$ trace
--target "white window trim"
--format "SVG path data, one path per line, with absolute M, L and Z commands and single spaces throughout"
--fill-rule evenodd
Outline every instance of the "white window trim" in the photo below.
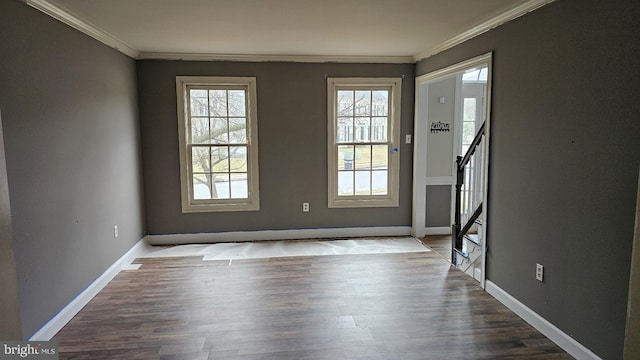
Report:
M 182 213 L 209 212 L 234 211 L 256 211 L 260 209 L 259 198 L 258 140 L 256 77 L 217 77 L 195 76 L 176 76 L 176 83 L 180 167 L 182 209 Z M 226 199 L 202 201 L 193 199 L 192 170 L 190 155 L 188 149 L 190 130 L 188 121 L 187 90 L 188 86 L 242 86 L 247 88 L 247 138 L 248 142 L 247 161 L 248 177 L 247 181 L 248 187 L 248 199 Z
M 401 98 L 402 78 L 327 78 L 328 152 L 328 208 L 382 207 L 399 207 L 400 145 L 401 107 Z M 390 90 L 390 124 L 388 132 L 390 149 L 388 169 L 388 194 L 384 195 L 350 196 L 338 196 L 338 153 L 336 140 L 337 124 L 337 89 L 358 89 L 362 88 L 367 89 L 374 88 L 386 88 Z

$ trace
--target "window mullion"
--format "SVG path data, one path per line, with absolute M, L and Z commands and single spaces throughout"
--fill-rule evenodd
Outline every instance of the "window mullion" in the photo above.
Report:
M 233 197 L 232 196 L 231 187 L 231 148 L 228 144 L 227 149 L 227 170 L 226 175 L 229 181 L 228 182 L 228 188 L 229 198 Z
M 374 155 L 374 146 L 372 142 L 370 145 L 370 195 L 374 195 L 373 181 L 374 171 L 374 163 L 373 159 Z
M 215 186 L 213 170 L 213 164 L 212 153 L 213 148 L 212 148 L 211 144 L 208 144 L 209 162 L 209 170 L 207 175 L 209 176 L 209 191 L 210 195 L 213 195 Z

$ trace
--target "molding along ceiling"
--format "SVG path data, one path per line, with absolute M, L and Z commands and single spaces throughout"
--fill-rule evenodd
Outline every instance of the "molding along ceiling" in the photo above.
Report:
M 552 2 L 556 0 L 530 0 L 506 11 L 479 24 L 442 42 L 437 45 L 414 56 L 416 62 L 429 57 L 453 47 L 484 33 L 492 29 L 526 14 Z
M 60 21 L 85 34 L 90 36 L 106 45 L 107 45 L 121 52 L 130 57 L 135 58 L 139 55 L 139 51 L 130 46 L 121 40 L 111 35 L 106 31 L 82 19 L 78 16 L 71 13 L 45 0 L 24 0 L 24 2 L 42 12 Z
M 144 1 L 118 0 L 20 0 L 36 9 L 135 59 L 147 59 L 247 61 L 337 62 L 342 63 L 413 63 L 443 51 L 554 1 L 550 0 L 424 0 L 417 2 L 410 0 L 327 0 L 310 2 L 295 0 L 215 0 L 166 0 Z
M 251 62 L 289 62 L 312 63 L 394 63 L 405 64 L 414 62 L 414 56 L 371 56 L 327 55 L 264 55 L 218 54 L 202 53 L 204 54 L 163 52 L 159 53 L 151 52 L 139 52 L 136 59 L 152 59 L 175 60 L 198 61 L 228 61 Z

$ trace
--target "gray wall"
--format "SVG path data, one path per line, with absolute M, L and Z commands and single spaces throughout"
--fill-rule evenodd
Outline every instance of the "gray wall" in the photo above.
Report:
M 13 236 L 18 276 L 23 336 L 29 337 L 105 270 L 129 248 L 144 236 L 144 218 L 141 183 L 140 151 L 137 109 L 135 61 L 107 47 L 71 28 L 15 0 L 0 2 L 0 94 L 13 227 Z M 119 224 L 120 236 L 114 240 L 112 227 Z
M 22 335 L 19 311 L 19 304 L 17 278 L 12 236 L 11 211 L 8 186 L 1 115 L 0 113 L 0 314 L 2 314 L 2 320 L 0 323 L 0 339 L 5 340 L 18 340 L 22 339 Z
M 446 177 L 453 178 L 454 150 L 454 135 L 457 129 L 455 118 L 456 77 L 452 76 L 442 80 L 428 84 L 427 98 L 422 100 L 428 102 L 428 120 L 426 128 L 430 130 L 431 122 L 441 122 L 449 125 L 451 130 L 447 132 L 432 132 L 427 129 L 426 169 L 427 179 L 432 178 Z M 440 227 L 449 228 L 452 222 L 451 215 L 451 192 L 454 184 L 449 185 L 426 185 L 426 198 L 425 227 Z M 439 97 L 444 97 L 445 103 L 439 103 Z
M 640 21 L 640 3 L 626 1 L 560 0 L 440 54 L 419 62 L 416 74 L 423 74 L 490 51 L 494 51 L 488 234 L 489 247 L 487 277 L 492 281 L 604 359 L 618 359 L 622 357 L 639 162 L 640 106 L 637 96 L 640 92 Z M 545 283 L 538 283 L 533 276 L 536 262 L 545 265 Z
M 435 132 L 427 131 L 427 154 L 426 158 L 427 166 L 427 178 L 434 177 L 453 177 L 453 165 L 455 160 L 454 151 L 454 135 L 457 130 L 457 125 L 455 122 L 455 108 L 456 76 L 452 77 L 428 84 L 428 119 L 427 128 L 429 130 L 432 122 L 441 122 L 449 125 L 451 130 L 448 132 Z M 439 103 L 439 97 L 445 97 L 445 103 Z
M 144 182 L 147 229 L 150 234 L 189 233 L 252 230 L 366 226 L 394 226 L 411 224 L 412 145 L 402 143 L 401 150 L 400 208 L 327 209 L 327 122 L 326 77 L 399 77 L 405 75 L 402 88 L 402 136 L 412 133 L 414 97 L 414 65 L 273 63 L 195 62 L 148 60 L 138 62 L 139 101 L 143 148 Z M 255 212 L 199 213 L 181 214 L 175 79 L 177 75 L 238 76 L 256 76 L 257 82 L 261 211 Z M 301 212 L 302 202 L 310 202 L 310 213 Z
M 451 199 L 452 185 L 427 185 L 425 194 L 426 198 L 425 225 L 427 227 L 447 227 L 451 226 Z

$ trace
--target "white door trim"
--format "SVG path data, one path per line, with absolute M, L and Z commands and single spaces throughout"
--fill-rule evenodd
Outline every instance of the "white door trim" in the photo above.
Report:
M 422 237 L 427 235 L 426 220 L 426 185 L 428 185 L 426 167 L 426 161 L 425 157 L 418 158 L 415 154 L 426 154 L 426 136 L 420 136 L 420 134 L 426 134 L 428 126 L 426 117 L 427 111 L 427 102 L 420 101 L 420 99 L 428 99 L 428 87 L 426 82 L 419 82 L 416 77 L 414 130 L 414 146 L 413 171 L 412 231 L 411 232 L 414 237 Z M 436 182 L 441 182 L 445 179 L 437 179 Z M 420 118 L 424 115 L 424 119 Z
M 486 285 L 486 268 L 487 246 L 489 240 L 487 236 L 489 205 L 489 173 L 490 151 L 491 118 L 490 114 L 491 108 L 492 80 L 492 53 L 485 54 L 488 70 L 485 100 L 485 132 L 483 166 L 483 208 L 482 217 L 483 225 L 481 228 L 483 242 L 482 251 L 482 272 L 480 282 L 483 289 Z

